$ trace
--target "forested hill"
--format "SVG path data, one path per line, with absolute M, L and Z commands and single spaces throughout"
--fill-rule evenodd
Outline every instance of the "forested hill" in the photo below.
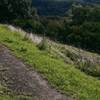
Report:
M 85 4 L 96 4 L 100 3 L 100 0 L 33 0 L 33 6 L 36 7 L 39 15 L 48 15 L 48 16 L 52 15 L 50 16 L 55 15 L 64 15 L 65 12 L 71 7 L 73 3 L 78 3 L 87 5 Z
M 45 0 L 47 1 L 39 0 L 33 0 L 33 6 L 36 7 L 39 15 L 63 15 L 68 9 L 71 5 L 71 3 L 70 2 L 66 3 L 66 1 L 61 2 L 53 1 L 49 1 Z

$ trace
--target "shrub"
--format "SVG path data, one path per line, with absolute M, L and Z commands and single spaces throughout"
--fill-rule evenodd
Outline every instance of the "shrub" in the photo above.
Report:
M 48 46 L 47 41 L 45 37 L 43 37 L 43 40 L 39 43 L 41 44 L 38 44 L 39 49 L 42 50 L 46 50 Z

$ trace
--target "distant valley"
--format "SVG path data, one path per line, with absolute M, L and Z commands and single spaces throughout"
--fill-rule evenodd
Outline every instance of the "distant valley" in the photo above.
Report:
M 89 4 L 100 4 L 100 0 L 33 0 L 33 6 L 36 8 L 39 15 L 44 15 L 48 16 L 59 15 L 61 16 L 65 14 L 65 12 L 67 12 L 70 7 L 71 7 L 73 3 L 75 3 L 80 4 L 78 3 L 82 4 L 86 4 L 84 5 Z

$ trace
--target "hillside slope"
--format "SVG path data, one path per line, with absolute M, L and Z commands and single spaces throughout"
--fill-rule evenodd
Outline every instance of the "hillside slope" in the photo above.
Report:
M 84 5 L 89 4 L 100 4 L 100 0 L 33 0 L 33 5 L 37 10 L 39 15 L 44 15 L 48 16 L 59 15 L 61 16 L 65 14 L 66 10 L 67 12 L 68 10 L 72 5 L 72 4 L 76 2 L 82 4 L 86 4 Z
M 81 48 L 77 48 L 73 46 L 67 45 L 67 44 L 65 45 L 58 42 L 56 42 L 47 38 L 46 36 L 44 41 L 47 42 L 44 44 L 48 45 L 46 47 L 47 51 L 51 53 L 55 58 L 59 58 L 63 60 L 66 63 L 72 64 L 77 68 L 81 70 L 81 71 L 86 73 L 87 74 L 95 77 L 100 78 L 100 55 L 96 53 L 88 52 L 90 51 L 82 50 Z M 7 25 L 7 26 L 11 31 L 15 31 L 19 33 L 24 36 L 27 33 L 27 37 L 32 40 L 32 42 L 37 44 L 37 45 L 42 43 L 41 40 L 42 42 L 44 38 L 43 37 L 33 33 L 30 34 L 22 30 L 21 28 L 18 28 L 11 25 Z
M 41 73 L 42 77 L 43 77 L 48 80 L 49 84 L 54 87 L 58 90 L 65 94 L 70 96 L 77 100 L 99 100 L 100 98 L 100 80 L 97 79 L 88 75 L 87 75 L 76 68 L 75 68 L 73 64 L 69 64 L 64 62 L 62 59 L 58 58 L 57 58 L 52 54 L 50 52 L 46 51 L 39 50 L 39 48 L 35 45 L 37 44 L 32 43 L 32 41 L 25 39 L 24 38 L 24 37 L 17 32 L 12 31 L 8 29 L 5 25 L 0 25 L 0 42 L 5 45 L 11 49 L 14 55 L 15 55 L 26 62 L 26 63 L 30 65 L 36 70 L 40 73 Z M 17 98 L 16 100 L 18 100 Z
M 4 84 L 11 90 L 16 94 L 27 96 L 29 95 L 29 98 L 36 98 L 36 100 L 40 99 L 43 100 L 69 100 L 69 97 L 67 97 L 63 95 L 62 95 L 49 87 L 46 81 L 43 80 L 38 73 L 28 67 L 22 62 L 12 55 L 8 49 L 4 46 L 0 44 L 0 83 L 3 84 Z

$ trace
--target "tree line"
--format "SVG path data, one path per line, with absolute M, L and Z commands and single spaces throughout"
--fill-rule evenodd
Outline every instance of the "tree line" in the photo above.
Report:
M 0 0 L 0 20 L 1 22 L 8 21 L 12 19 L 28 18 L 32 18 L 34 16 L 35 12 L 35 11 L 32 5 L 32 0 Z
M 15 0 L 17 1 L 9 0 L 0 0 L 0 20 L 1 22 L 8 21 L 12 24 L 19 26 L 29 32 L 32 32 L 38 34 L 44 34 L 54 40 L 58 41 L 62 43 L 73 45 L 84 49 L 93 51 L 98 52 L 100 53 L 100 5 L 72 5 L 72 6 L 63 17 L 57 16 L 50 17 L 42 16 L 44 17 L 38 16 L 37 15 L 36 10 L 33 8 L 31 0 Z M 34 17 L 35 16 L 37 17 Z

